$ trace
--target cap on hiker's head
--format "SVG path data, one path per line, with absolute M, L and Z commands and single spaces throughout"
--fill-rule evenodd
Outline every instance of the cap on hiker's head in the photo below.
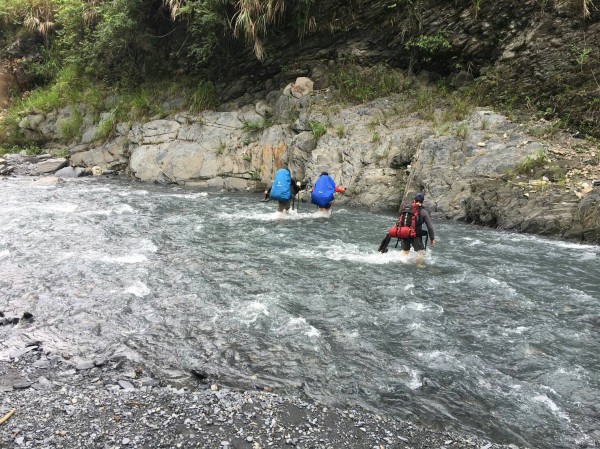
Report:
M 320 176 L 328 176 L 328 172 L 324 171 L 323 171 Z
M 423 193 L 420 193 L 420 192 L 416 194 L 414 199 L 415 199 L 416 202 L 420 202 L 423 203 L 425 198 Z

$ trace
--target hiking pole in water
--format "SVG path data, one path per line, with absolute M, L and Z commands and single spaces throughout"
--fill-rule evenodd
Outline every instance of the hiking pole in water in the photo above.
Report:
M 383 240 L 380 245 L 378 249 L 378 252 L 385 253 L 388 251 L 388 246 L 391 239 L 391 238 L 388 233 Z

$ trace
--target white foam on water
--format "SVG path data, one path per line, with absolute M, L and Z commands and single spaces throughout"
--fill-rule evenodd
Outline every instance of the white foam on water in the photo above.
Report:
M 301 333 L 309 337 L 321 337 L 321 332 L 317 329 L 308 323 L 304 317 L 294 317 L 289 319 L 285 325 L 278 329 L 279 332 L 288 333 Z
M 600 249 L 597 246 L 578 243 L 565 241 L 547 241 L 551 244 L 560 248 L 569 249 L 574 249 L 578 250 L 591 251 L 596 254 L 600 253 Z
M 577 300 L 578 301 L 584 301 L 582 302 L 590 301 L 594 301 L 597 299 L 588 293 L 571 287 L 567 285 L 561 287 L 561 289 L 566 291 L 569 298 L 573 301 Z
M 394 263 L 410 264 L 414 264 L 416 259 L 416 253 L 411 250 L 408 255 L 403 256 L 400 249 L 392 248 L 385 253 L 381 253 L 377 251 L 370 250 L 366 251 L 358 245 L 344 242 L 338 244 L 334 244 L 328 248 L 325 256 L 330 259 L 336 261 L 344 260 L 361 263 L 378 265 Z M 424 261 L 425 265 L 435 263 L 435 259 L 431 253 L 425 253 Z
M 435 350 L 434 351 L 424 352 L 419 353 L 419 354 L 423 360 L 428 361 L 431 365 L 442 367 L 446 370 L 451 370 L 452 367 L 457 365 L 455 357 L 448 353 L 443 351 Z
M 580 260 L 584 261 L 591 260 L 598 258 L 598 254 L 594 252 L 586 252 L 581 255 Z
M 357 244 L 345 243 L 335 243 L 329 246 L 323 245 L 317 248 L 285 250 L 284 253 L 295 257 L 314 258 L 323 256 L 323 251 L 326 258 L 335 261 L 346 261 L 355 262 L 363 264 L 381 265 L 390 264 L 403 264 L 407 265 L 414 264 L 417 256 L 413 250 L 406 256 L 402 255 L 400 250 L 396 250 L 392 249 L 385 253 L 381 253 L 372 249 L 366 250 Z M 431 265 L 435 264 L 435 258 L 426 252 L 424 260 L 425 265 Z
M 134 191 L 123 192 L 119 192 L 118 195 L 123 197 L 127 197 L 133 195 L 137 195 L 144 196 L 149 194 L 149 192 L 145 190 L 132 190 Z
M 542 384 L 540 388 L 545 391 L 547 391 L 551 394 L 557 397 L 561 397 L 555 390 L 548 386 L 543 385 Z
M 560 418 L 569 422 L 571 421 L 568 415 L 562 411 L 558 405 L 544 394 L 543 394 L 532 397 L 532 401 L 537 402 L 542 404 L 546 407 L 556 416 Z
M 135 209 L 131 206 L 127 204 L 121 204 L 116 207 L 112 212 L 119 215 L 131 213 L 135 213 Z
M 151 291 L 149 287 L 145 284 L 139 280 L 125 290 L 126 293 L 132 294 L 137 297 L 143 297 L 148 295 Z
M 268 305 L 262 302 L 258 301 L 253 301 L 238 309 L 241 322 L 247 325 L 251 324 L 257 321 L 260 316 L 270 316 Z
M 562 257 L 562 250 L 566 249 L 580 251 L 584 253 L 580 256 L 587 258 L 585 260 L 596 258 L 600 255 L 600 250 L 599 246 L 566 241 L 555 240 L 540 236 L 529 234 L 507 233 L 504 235 L 509 241 L 513 243 L 532 242 L 541 243 L 558 249 L 555 255 Z M 552 254 L 552 250 L 547 252 Z
M 69 213 L 73 212 L 78 208 L 77 204 L 62 202 L 61 203 L 35 204 L 25 204 L 22 206 L 14 208 L 14 211 L 33 209 L 38 210 L 43 212 L 58 213 Z
M 6 258 L 10 255 L 10 251 L 8 250 L 4 250 L 0 251 L 0 259 L 2 259 Z
M 562 374 L 574 377 L 575 379 L 582 380 L 585 376 L 583 368 L 575 366 L 571 367 L 573 368 L 568 368 L 562 367 L 558 368 L 555 372 L 555 374 L 560 375 Z
M 290 210 L 286 212 L 280 212 L 275 210 L 270 212 L 265 212 L 247 211 L 230 213 L 224 212 L 217 214 L 217 218 L 228 220 L 232 222 L 236 222 L 240 220 L 248 220 L 272 222 L 286 220 L 302 220 L 319 218 L 316 213 L 311 213 L 299 212 L 296 210 Z
M 127 204 L 122 204 L 112 209 L 102 209 L 82 211 L 81 214 L 83 216 L 102 216 L 121 215 L 126 214 L 135 213 L 135 209 L 131 206 Z
M 109 256 L 103 256 L 101 260 L 104 262 L 108 263 L 131 264 L 140 263 L 144 262 L 148 260 L 146 256 L 141 254 L 129 254 L 131 255 L 113 257 Z
M 177 194 L 179 193 L 167 194 L 163 196 L 170 197 L 186 199 L 192 199 L 205 198 L 209 196 L 208 192 L 198 192 L 194 193 L 185 193 Z
M 442 315 L 444 311 L 443 307 L 436 304 L 428 304 L 413 302 L 409 302 L 411 303 L 404 304 L 400 307 L 399 311 L 401 312 L 407 310 L 425 313 L 429 313 L 430 312 Z
M 399 377 L 409 377 L 405 384 L 409 389 L 414 390 L 418 389 L 422 387 L 421 372 L 405 365 L 402 365 L 395 370 L 399 375 Z
M 516 294 L 516 290 L 515 288 L 510 286 L 505 282 L 497 279 L 490 276 L 485 277 L 487 278 L 488 282 L 494 286 L 494 288 L 501 287 L 505 293 L 509 294 L 511 296 L 515 296 Z
M 227 220 L 231 222 L 235 222 L 241 220 L 271 221 L 276 221 L 278 218 L 278 212 L 259 213 L 257 212 L 250 211 L 248 212 L 238 213 L 240 212 L 232 213 L 222 212 L 217 214 L 217 219 Z
M 509 334 L 513 334 L 522 335 L 525 331 L 529 330 L 529 327 L 523 326 L 519 326 L 513 329 L 506 329 L 505 331 L 505 335 Z
M 111 191 L 112 190 L 106 187 L 94 187 L 88 190 L 89 193 L 110 193 Z
M 138 244 L 135 248 L 153 253 L 155 253 L 158 251 L 158 247 L 154 244 L 152 240 L 148 239 L 140 239 Z
M 321 210 L 317 209 L 313 214 L 315 217 L 316 218 L 330 218 L 332 213 L 331 209 L 325 210 Z
M 85 211 L 81 212 L 82 217 L 83 216 L 110 216 L 111 214 L 111 210 L 89 210 L 91 211 Z
M 450 284 L 462 284 L 466 279 L 466 274 L 463 273 L 459 275 L 454 279 L 452 279 L 447 282 Z
M 480 240 L 476 239 L 472 239 L 468 238 L 465 240 L 471 240 L 466 246 L 472 247 L 474 246 L 478 246 L 484 244 L 484 242 Z

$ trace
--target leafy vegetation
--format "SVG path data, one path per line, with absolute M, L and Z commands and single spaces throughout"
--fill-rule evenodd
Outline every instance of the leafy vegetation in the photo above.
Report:
M 356 103 L 361 103 L 373 100 L 377 98 L 404 91 L 409 87 L 410 83 L 409 79 L 400 71 L 384 65 L 376 65 L 372 67 L 363 67 L 353 64 L 337 65 L 332 72 L 332 83 L 336 88 L 336 92 L 339 98 L 345 101 Z
M 351 30 L 365 13 L 383 18 L 382 24 L 397 32 L 403 47 L 410 55 L 409 74 L 413 65 L 451 56 L 450 34 L 445 31 L 423 34 L 421 21 L 430 4 L 424 0 L 401 0 L 394 2 L 359 0 L 339 3 L 339 8 L 325 8 L 314 0 L 0 0 L 0 41 L 28 42 L 27 54 L 36 56 L 20 61 L 28 76 L 22 92 L 28 95 L 16 102 L 0 124 L 0 139 L 10 145 L 21 145 L 24 140 L 18 129 L 19 113 L 45 112 L 83 103 L 94 113 L 109 110 L 113 113 L 112 123 L 99 123 L 98 139 L 108 138 L 117 122 L 163 116 L 177 109 L 185 108 L 195 113 L 216 106 L 217 100 L 214 85 L 208 80 L 217 78 L 233 57 L 253 53 L 257 59 L 277 58 L 269 39 L 296 32 L 300 37 L 315 32 Z M 383 96 L 406 93 L 410 86 L 410 79 L 400 71 L 384 65 L 362 67 L 348 62 L 334 68 L 330 77 L 340 100 L 356 103 L 368 102 Z M 600 100 L 589 94 L 576 103 L 556 89 L 544 98 L 525 99 L 531 94 L 515 85 L 504 89 L 489 89 L 487 95 L 479 95 L 479 101 L 494 95 L 501 97 L 490 104 L 502 104 L 506 112 L 515 111 L 523 104 L 542 110 L 562 111 L 564 116 L 576 117 L 568 113 L 573 104 L 588 105 L 578 116 L 585 131 L 599 127 L 597 111 Z M 594 47 L 583 42 L 568 56 L 581 71 L 590 70 L 599 55 Z M 559 2 L 536 0 L 541 9 L 572 7 L 585 19 L 595 7 L 591 0 L 567 0 Z M 434 120 L 437 108 L 435 97 L 429 92 L 421 91 L 415 102 L 415 112 L 423 119 Z M 469 111 L 469 104 L 460 102 L 458 96 L 444 120 L 462 120 Z M 477 19 L 489 4 L 484 0 L 470 0 L 471 19 Z M 76 122 L 63 131 L 64 138 L 75 134 Z
M 268 127 L 269 125 L 268 121 L 264 119 L 256 121 L 242 121 L 243 125 L 242 129 L 247 132 L 254 132 L 262 130 Z
M 117 120 L 116 119 L 115 110 L 113 110 L 99 122 L 95 130 L 94 139 L 104 141 L 108 140 L 113 134 Z
M 256 181 L 260 181 L 261 179 L 261 175 L 260 168 L 256 167 L 258 168 L 256 168 L 250 172 L 250 179 Z
M 80 112 L 75 108 L 70 108 L 70 113 L 68 117 L 59 122 L 59 127 L 60 135 L 66 142 L 70 142 L 76 139 L 81 137 L 81 133 L 83 122 L 83 118 Z
M 17 145 L 12 145 L 0 146 L 0 156 L 8 154 L 20 154 L 18 153 L 29 155 L 38 155 L 43 153 L 43 150 L 39 146 L 34 143 L 29 143 L 31 144 L 21 146 Z
M 415 53 L 421 53 L 421 59 L 425 61 L 431 61 L 434 55 L 444 51 L 450 49 L 451 45 L 448 39 L 448 32 L 440 31 L 432 35 L 419 35 L 410 39 L 406 42 L 405 47 L 407 50 L 411 50 Z
M 509 171 L 508 176 L 512 177 L 520 175 L 528 175 L 532 174 L 535 169 L 543 167 L 547 163 L 548 159 L 546 154 L 543 150 L 539 150 L 534 156 L 528 156 L 525 160 L 512 170 Z
M 309 123 L 309 125 L 317 141 L 324 135 L 326 134 L 327 130 L 326 126 L 323 124 L 319 122 L 315 121 Z

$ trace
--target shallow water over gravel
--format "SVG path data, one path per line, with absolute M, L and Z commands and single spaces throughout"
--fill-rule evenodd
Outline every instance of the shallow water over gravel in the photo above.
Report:
M 76 360 L 121 354 L 143 363 L 173 382 L 188 379 L 190 369 L 203 370 L 222 383 L 250 388 L 258 384 L 272 385 L 276 392 L 300 394 L 335 404 L 359 404 L 379 413 L 479 435 L 497 442 L 544 448 L 570 448 L 599 438 L 600 400 L 600 268 L 600 248 L 437 221 L 438 247 L 428 251 L 425 269 L 415 269 L 414 260 L 400 261 L 398 249 L 382 255 L 376 249 L 395 217 L 336 206 L 330 219 L 318 217 L 307 203 L 285 220 L 277 217 L 273 203 L 261 203 L 258 195 L 226 194 L 87 177 L 54 186 L 36 186 L 31 179 L 0 180 L 0 312 L 17 317 L 29 310 L 36 318 L 31 326 L 0 326 L 0 356 L 21 341 L 39 340 Z

